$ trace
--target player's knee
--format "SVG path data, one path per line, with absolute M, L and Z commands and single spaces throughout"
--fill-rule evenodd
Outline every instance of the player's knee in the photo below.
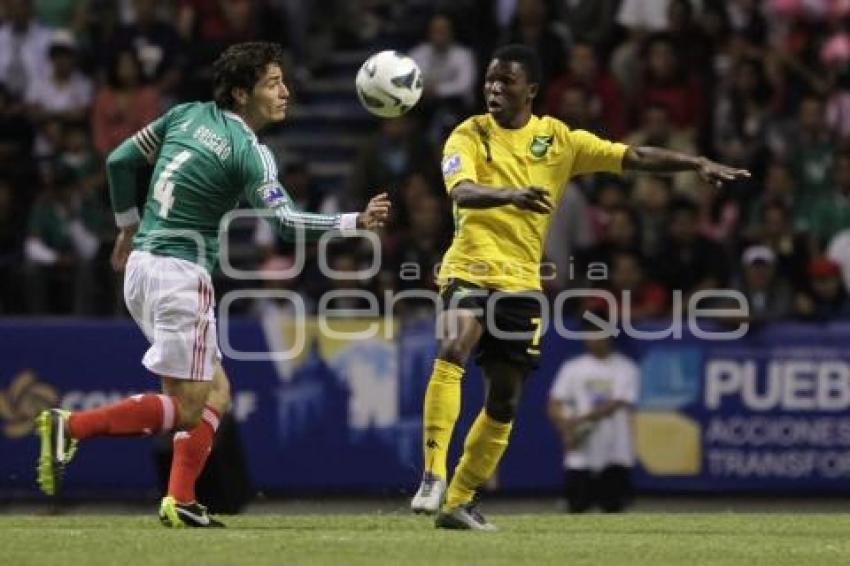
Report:
M 498 398 L 488 398 L 485 407 L 486 413 L 491 418 L 499 422 L 505 423 L 512 422 L 516 416 L 518 400 L 512 397 Z
M 181 400 L 179 403 L 179 419 L 177 428 L 181 430 L 189 430 L 193 429 L 200 424 L 202 416 L 204 404 L 202 403 L 197 403 L 191 400 Z
M 228 381 L 226 379 L 221 383 L 216 384 L 211 391 L 206 404 L 215 410 L 221 415 L 229 411 L 232 405 L 232 399 L 230 386 Z
M 465 367 L 469 354 L 469 350 L 465 344 L 459 340 L 446 340 L 441 342 L 439 347 L 438 356 L 441 359 L 461 367 Z

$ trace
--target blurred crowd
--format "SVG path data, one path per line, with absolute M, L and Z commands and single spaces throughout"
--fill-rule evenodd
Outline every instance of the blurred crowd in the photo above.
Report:
M 434 289 L 433 269 L 452 237 L 452 212 L 438 173 L 441 144 L 454 125 L 470 114 L 482 112 L 480 80 L 493 47 L 511 41 L 535 46 L 543 64 L 543 81 L 535 110 L 610 139 L 695 153 L 750 170 L 753 177 L 718 188 L 704 184 L 696 175 L 614 177 L 601 175 L 576 179 L 555 213 L 546 247 L 547 292 L 592 285 L 611 291 L 619 305 L 628 290 L 632 319 L 668 317 L 696 291 L 720 287 L 739 290 L 748 299 L 752 323 L 784 319 L 823 321 L 850 316 L 850 0 L 355 0 L 0 0 L 0 314 L 120 315 L 120 288 L 106 261 L 115 233 L 109 210 L 103 165 L 110 149 L 177 101 L 209 99 L 210 64 L 225 45 L 252 38 L 282 42 L 291 60 L 287 72 L 297 99 L 300 86 L 329 74 L 332 53 L 392 47 L 406 51 L 418 62 L 425 76 L 423 100 L 412 113 L 400 119 L 380 121 L 359 148 L 346 182 L 336 187 L 317 187 L 309 161 L 287 160 L 281 180 L 302 207 L 323 212 L 358 209 L 378 188 L 389 187 L 396 209 L 393 224 L 382 234 L 381 269 L 371 280 L 329 280 L 321 275 L 313 248 L 302 276 L 264 281 L 261 286 L 299 292 L 309 309 L 316 309 L 326 291 L 344 289 L 383 291 Z M 241 267 L 284 273 L 292 264 L 291 252 L 263 227 L 233 232 L 237 250 L 248 249 Z M 355 272 L 373 259 L 353 242 L 329 247 L 327 264 L 338 271 Z M 422 299 L 383 307 L 427 313 L 432 304 Z M 338 296 L 339 308 L 363 308 L 369 300 Z M 216 275 L 219 292 L 247 284 Z M 284 304 L 261 300 L 253 310 L 284 309 Z

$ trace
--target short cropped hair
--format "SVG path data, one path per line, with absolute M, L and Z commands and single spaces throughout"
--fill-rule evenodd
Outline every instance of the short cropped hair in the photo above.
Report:
M 523 67 L 528 83 L 540 83 L 542 74 L 540 60 L 535 50 L 525 45 L 519 44 L 510 44 L 497 48 L 492 57 L 501 61 L 514 62 L 519 64 Z
M 235 106 L 235 101 L 232 95 L 233 88 L 243 88 L 250 93 L 264 73 L 269 64 L 276 64 L 283 69 L 283 51 L 279 45 L 267 42 L 246 42 L 233 45 L 227 48 L 214 63 L 213 68 L 214 80 L 213 96 L 217 105 L 222 108 L 231 109 Z

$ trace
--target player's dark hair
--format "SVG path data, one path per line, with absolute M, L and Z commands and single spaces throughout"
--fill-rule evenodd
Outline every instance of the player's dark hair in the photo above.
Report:
M 213 97 L 218 106 L 227 109 L 232 109 L 235 105 L 235 101 L 232 95 L 233 88 L 242 88 L 250 93 L 269 65 L 276 64 L 283 69 L 283 51 L 279 45 L 267 42 L 246 42 L 230 46 L 220 55 L 213 65 L 214 82 Z
M 510 44 L 497 48 L 493 54 L 492 59 L 497 59 L 504 62 L 514 62 L 519 64 L 523 67 L 528 83 L 540 83 L 542 74 L 541 65 L 540 60 L 535 50 L 525 45 L 519 44 Z

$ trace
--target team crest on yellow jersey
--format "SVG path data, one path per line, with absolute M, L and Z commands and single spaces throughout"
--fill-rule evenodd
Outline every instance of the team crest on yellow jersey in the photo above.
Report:
M 530 145 L 529 150 L 532 156 L 537 159 L 543 158 L 546 154 L 553 142 L 554 136 L 550 135 L 538 135 L 534 136 Z

